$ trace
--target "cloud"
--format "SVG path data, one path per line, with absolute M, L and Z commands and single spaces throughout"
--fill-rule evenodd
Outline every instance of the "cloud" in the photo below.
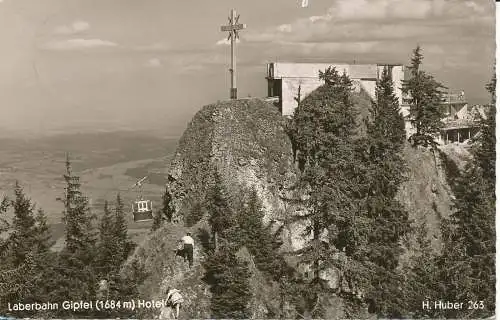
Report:
M 54 41 L 48 42 L 45 46 L 46 49 L 55 50 L 71 50 L 91 48 L 108 47 L 115 47 L 118 45 L 114 42 L 98 39 L 88 39 L 79 38 L 75 39 L 72 39 L 60 41 Z
M 216 45 L 230 45 L 231 41 L 226 38 L 225 38 L 223 39 L 222 39 L 216 42 Z M 239 38 L 237 40 L 236 38 L 236 43 L 240 43 L 241 42 Z
M 90 29 L 90 25 L 89 23 L 85 21 L 84 21 L 79 20 L 75 21 L 70 25 L 59 26 L 55 28 L 54 33 L 59 34 L 66 35 L 70 35 L 80 33 Z
M 450 36 L 460 36 L 473 38 L 488 36 L 494 22 L 493 8 L 489 7 L 486 1 L 430 0 L 336 0 L 325 14 L 312 16 L 298 19 L 290 23 L 262 30 L 249 30 L 244 39 L 253 42 L 274 42 L 278 41 L 299 42 L 327 42 L 373 40 L 416 40 L 437 42 Z
M 162 66 L 162 63 L 160 59 L 156 58 L 153 58 L 149 59 L 146 65 L 148 67 L 153 68 L 157 68 Z
M 278 32 L 279 31 L 288 33 L 292 32 L 292 28 L 291 24 L 283 24 L 277 27 Z
M 175 48 L 171 47 L 173 46 L 163 43 L 158 42 L 149 45 L 145 45 L 135 46 L 133 49 L 137 51 L 152 52 L 156 52 L 169 51 Z

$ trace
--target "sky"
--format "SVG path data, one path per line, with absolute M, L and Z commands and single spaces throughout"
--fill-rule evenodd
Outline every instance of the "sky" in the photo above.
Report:
M 107 130 L 159 130 L 166 135 L 177 136 L 181 134 L 192 117 L 204 105 L 228 98 L 230 82 L 228 69 L 230 61 L 227 33 L 220 32 L 220 26 L 226 24 L 232 7 L 241 15 L 240 22 L 247 25 L 237 45 L 237 83 L 239 97 L 267 95 L 266 63 L 274 61 L 385 63 L 408 63 L 413 49 L 420 44 L 424 55 L 423 68 L 453 91 L 464 90 L 470 103 L 487 103 L 489 98 L 484 86 L 493 74 L 495 47 L 494 30 L 495 26 L 494 1 L 485 0 L 308 0 L 308 7 L 302 7 L 302 0 L 86 0 L 0 0 L 0 111 L 0 133 L 20 133 L 40 135 L 61 132 Z

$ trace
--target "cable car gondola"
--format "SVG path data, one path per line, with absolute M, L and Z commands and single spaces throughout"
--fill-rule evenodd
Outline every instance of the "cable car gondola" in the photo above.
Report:
M 142 193 L 142 183 L 147 179 L 147 175 L 135 183 L 132 187 L 139 187 L 139 195 L 137 200 L 132 204 L 132 208 L 133 216 L 135 222 L 150 221 L 153 219 L 153 214 L 152 201 L 143 198 Z

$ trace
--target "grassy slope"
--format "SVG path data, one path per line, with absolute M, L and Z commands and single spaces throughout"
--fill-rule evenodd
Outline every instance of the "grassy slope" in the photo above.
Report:
M 199 242 L 195 240 L 194 265 L 191 271 L 180 257 L 175 257 L 174 252 L 178 240 L 190 229 L 195 234 L 197 227 L 189 229 L 179 225 L 167 224 L 151 234 L 147 235 L 140 246 L 129 259 L 123 271 L 127 272 L 128 265 L 134 261 L 139 261 L 151 275 L 140 288 L 141 297 L 149 299 L 165 299 L 164 290 L 169 286 L 175 288 L 180 289 L 185 300 L 182 312 L 181 317 L 198 318 L 209 318 L 209 300 L 208 291 L 201 279 L 204 274 L 203 267 L 199 264 L 202 260 L 202 254 Z M 161 310 L 157 310 L 141 315 L 147 317 L 151 317 L 158 314 Z
M 195 236 L 194 267 L 190 270 L 182 259 L 173 255 L 178 240 L 189 230 L 194 234 L 199 235 L 199 229 L 208 230 L 206 222 L 201 222 L 191 228 L 187 228 L 172 224 L 166 224 L 155 232 L 149 235 L 128 261 L 128 265 L 134 261 L 140 261 L 151 275 L 140 289 L 141 297 L 153 299 L 162 299 L 166 297 L 162 293 L 168 287 L 180 289 L 185 300 L 180 317 L 185 318 L 210 318 L 210 296 L 209 287 L 202 281 L 205 271 L 201 264 L 205 257 L 198 237 Z M 241 259 L 247 263 L 252 274 L 250 282 L 254 296 L 250 303 L 250 308 L 253 314 L 253 318 L 264 318 L 268 312 L 278 313 L 279 303 L 277 286 L 268 281 L 262 273 L 256 268 L 252 257 L 246 248 L 241 248 L 237 255 Z M 145 313 L 140 316 L 152 317 L 158 314 L 163 310 L 157 310 L 149 313 Z M 123 272 L 128 272 L 126 266 Z

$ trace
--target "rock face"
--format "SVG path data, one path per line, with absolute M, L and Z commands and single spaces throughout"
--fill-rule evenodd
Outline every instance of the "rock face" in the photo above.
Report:
M 447 218 L 451 213 L 452 198 L 453 198 L 451 190 L 447 182 L 445 170 L 437 150 L 435 153 L 426 149 L 416 149 L 407 145 L 403 152 L 403 156 L 408 166 L 407 179 L 401 186 L 396 198 L 402 203 L 415 223 L 425 223 L 428 230 L 428 235 L 432 246 L 437 252 L 441 247 L 441 233 L 440 228 L 442 218 Z
M 167 187 L 173 199 L 171 203 L 174 208 L 176 220 L 181 220 L 188 215 L 194 203 L 204 198 L 207 191 L 213 184 L 215 175 L 218 174 L 221 178 L 225 188 L 231 197 L 235 199 L 243 197 L 250 189 L 255 188 L 263 204 L 265 213 L 264 222 L 283 223 L 285 211 L 289 208 L 286 200 L 288 187 L 294 182 L 295 177 L 291 144 L 284 130 L 284 119 L 273 104 L 257 99 L 239 99 L 241 100 L 223 102 L 206 106 L 194 116 L 181 138 L 168 175 Z

